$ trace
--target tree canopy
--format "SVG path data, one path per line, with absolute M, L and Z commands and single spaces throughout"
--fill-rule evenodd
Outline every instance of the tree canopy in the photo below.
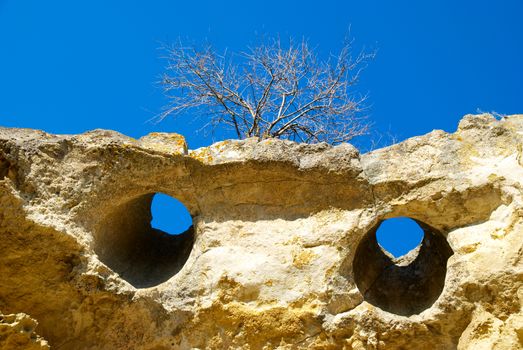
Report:
M 259 45 L 238 53 L 225 52 L 219 55 L 211 45 L 200 46 L 184 45 L 180 40 L 177 44 L 166 47 L 167 66 L 161 82 L 169 103 L 158 118 L 162 119 L 170 115 L 177 115 L 190 110 L 206 116 L 206 126 L 213 128 L 220 127 L 232 128 L 239 138 L 254 137 L 263 138 L 280 138 L 303 142 L 326 142 L 335 144 L 348 141 L 367 132 L 369 127 L 365 113 L 366 96 L 357 92 L 354 88 L 369 59 L 373 57 L 374 53 L 361 52 L 353 56 L 351 41 L 346 41 L 339 53 L 321 60 L 305 39 L 296 44 L 291 38 L 285 48 L 279 38 L 266 41 Z

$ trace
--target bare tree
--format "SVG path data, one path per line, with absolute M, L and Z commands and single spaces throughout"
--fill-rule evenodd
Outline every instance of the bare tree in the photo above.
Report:
M 184 46 L 182 42 L 166 48 L 167 68 L 162 80 L 164 91 L 170 102 L 158 119 L 162 120 L 168 116 L 191 110 L 205 113 L 209 118 L 206 126 L 215 127 L 224 125 L 233 129 L 239 138 L 253 137 L 264 138 L 283 138 L 303 142 L 326 142 L 335 144 L 348 141 L 354 137 L 365 134 L 369 127 L 364 114 L 366 96 L 353 91 L 362 70 L 374 53 L 362 52 L 353 57 L 351 41 L 345 43 L 338 55 L 331 55 L 328 59 L 320 60 L 305 40 L 296 45 L 291 38 L 287 47 L 283 47 L 280 39 L 274 39 L 239 54 L 218 54 L 209 44 L 200 49 L 193 46 Z

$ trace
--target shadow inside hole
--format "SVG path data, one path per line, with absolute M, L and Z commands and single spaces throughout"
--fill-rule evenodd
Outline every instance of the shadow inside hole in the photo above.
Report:
M 164 282 L 174 276 L 181 270 L 188 258 L 192 249 L 194 238 L 194 234 L 192 225 L 183 233 L 172 235 L 151 226 L 151 202 L 154 194 L 147 194 L 132 200 L 114 209 L 101 220 L 95 233 L 95 250 L 101 261 L 136 288 L 148 288 Z
M 400 315 L 407 316 L 419 313 L 432 306 L 442 292 L 445 280 L 447 260 L 453 253 L 443 234 L 423 223 L 416 221 L 423 230 L 424 236 L 420 246 L 403 256 L 396 258 L 382 249 L 377 242 L 376 232 L 381 223 L 375 226 L 361 241 L 356 251 L 353 265 L 355 282 L 367 302 L 386 311 Z
M 9 171 L 10 167 L 10 162 L 1 155 L 3 154 L 0 154 L 0 180 L 1 180 L 8 176 Z

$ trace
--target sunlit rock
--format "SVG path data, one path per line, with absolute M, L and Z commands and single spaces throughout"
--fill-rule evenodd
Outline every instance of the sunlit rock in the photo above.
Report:
M 255 139 L 224 141 L 198 150 L 188 150 L 183 137 L 173 134 L 153 134 L 138 140 L 110 131 L 98 130 L 80 135 L 52 135 L 36 130 L 0 128 L 0 310 L 11 318 L 0 317 L 0 345 L 21 335 L 29 349 L 48 346 L 36 333 L 46 339 L 52 349 L 428 349 L 520 349 L 523 345 L 523 116 L 511 116 L 498 120 L 489 115 L 465 116 L 455 134 L 437 131 L 362 155 L 352 145 L 302 144 L 272 139 L 261 141 Z M 396 259 L 377 246 L 375 231 L 381 221 L 402 215 L 416 220 L 426 232 L 421 246 Z M 150 205 L 153 194 L 161 192 L 180 200 L 193 216 L 193 228 L 174 237 L 151 227 Z M 35 320 L 27 330 L 13 330 L 13 321 L 24 312 Z

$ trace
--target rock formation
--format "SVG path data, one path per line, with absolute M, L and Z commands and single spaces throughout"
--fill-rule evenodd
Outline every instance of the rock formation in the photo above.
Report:
M 521 349 L 523 340 L 523 115 L 496 119 L 489 115 L 465 116 L 454 134 L 438 131 L 362 155 L 352 145 L 301 144 L 278 140 L 223 141 L 206 148 L 189 151 L 181 135 L 157 133 L 136 140 L 111 131 L 97 130 L 79 135 L 52 135 L 36 130 L 0 128 L 0 311 L 0 348 L 47 348 L 44 337 L 52 349 L 432 349 Z M 376 244 L 375 232 L 381 221 L 401 215 L 415 219 L 426 232 L 422 244 L 401 259 L 393 259 Z M 176 237 L 150 227 L 150 198 L 159 191 L 183 201 L 193 217 L 193 228 Z
M 22 313 L 17 314 L 5 315 L 0 314 L 0 349 L 5 350 L 15 350 L 19 349 L 36 350 L 48 350 L 49 348 L 47 342 L 37 335 L 34 331 L 38 323 L 27 315 Z

